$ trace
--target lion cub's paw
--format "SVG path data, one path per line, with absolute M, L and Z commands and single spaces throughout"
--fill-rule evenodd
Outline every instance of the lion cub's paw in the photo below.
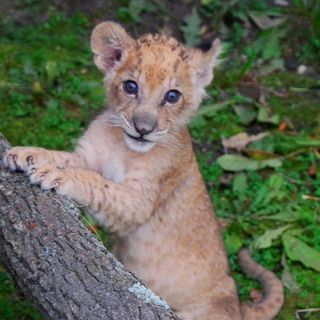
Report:
M 58 168 L 57 166 L 50 164 L 45 164 L 38 167 L 34 167 L 26 173 L 30 174 L 29 175 L 29 179 L 32 184 L 39 184 L 43 190 L 49 190 L 53 189 L 57 191 L 57 193 L 61 194 L 65 194 L 64 188 L 68 180 L 67 175 L 64 169 Z
M 37 164 L 42 163 L 49 162 L 46 151 L 44 149 L 31 147 L 13 147 L 6 152 L 3 158 L 3 164 L 12 171 L 19 170 L 27 172 Z

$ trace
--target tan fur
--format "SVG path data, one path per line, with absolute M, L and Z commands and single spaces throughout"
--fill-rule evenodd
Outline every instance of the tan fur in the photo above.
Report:
M 56 189 L 57 193 L 68 196 L 82 205 L 87 205 L 99 222 L 114 232 L 117 238 L 115 245 L 115 254 L 125 266 L 139 276 L 156 293 L 164 297 L 183 320 L 251 320 L 271 320 L 278 312 L 283 302 L 283 291 L 281 283 L 274 274 L 258 265 L 251 258 L 246 250 L 240 253 L 240 263 L 248 274 L 261 281 L 265 288 L 265 295 L 261 303 L 240 305 L 235 283 L 230 274 L 228 262 L 217 221 L 213 213 L 212 206 L 196 161 L 186 124 L 191 115 L 196 111 L 204 94 L 204 87 L 210 83 L 213 77 L 212 69 L 216 64 L 220 49 L 220 41 L 215 41 L 208 53 L 185 48 L 174 39 L 159 35 L 146 35 L 134 41 L 117 23 L 106 22 L 97 26 L 92 35 L 91 44 L 97 66 L 105 73 L 105 83 L 108 99 L 108 107 L 90 126 L 72 153 L 45 150 L 40 148 L 16 147 L 9 150 L 4 158 L 4 163 L 13 170 L 20 169 L 29 173 L 31 182 L 40 184 L 43 189 Z M 140 142 L 127 135 L 138 136 L 133 124 L 133 117 L 158 120 L 156 129 L 144 136 L 149 142 Z M 124 91 L 123 82 L 127 80 L 134 80 L 139 86 L 138 96 L 130 96 Z M 172 88 L 183 93 L 177 103 L 170 105 L 164 100 L 165 93 Z

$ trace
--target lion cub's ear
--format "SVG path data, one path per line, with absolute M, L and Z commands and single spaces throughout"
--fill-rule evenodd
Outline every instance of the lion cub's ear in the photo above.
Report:
M 126 49 L 133 45 L 135 41 L 129 36 L 123 27 L 116 23 L 112 22 L 103 22 L 95 27 L 91 35 L 91 48 L 94 54 L 94 61 L 98 68 L 104 72 L 110 71 L 114 66 L 121 58 L 125 49 Z
M 201 51 L 198 49 L 195 50 L 192 59 L 193 67 L 195 71 L 196 80 L 199 87 L 204 87 L 208 86 L 211 82 L 213 78 L 213 70 L 219 63 L 219 57 L 222 52 L 222 45 L 220 39 L 215 39 L 212 44 L 209 50 L 206 52 Z

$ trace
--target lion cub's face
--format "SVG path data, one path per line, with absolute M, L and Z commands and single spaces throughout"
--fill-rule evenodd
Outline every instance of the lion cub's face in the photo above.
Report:
M 191 115 L 198 107 L 204 92 L 204 87 L 211 82 L 213 75 L 212 69 L 216 65 L 217 57 L 220 51 L 220 41 L 215 41 L 208 52 L 204 53 L 199 50 L 186 48 L 174 39 L 159 34 L 143 36 L 136 40 L 132 39 L 120 25 L 112 22 L 106 22 L 97 26 L 92 33 L 91 46 L 95 56 L 95 63 L 106 75 L 105 80 L 109 105 L 112 112 L 106 112 L 107 123 L 123 128 L 124 138 L 129 148 L 139 152 L 148 152 L 157 142 L 164 141 L 168 142 L 181 127 L 185 125 Z

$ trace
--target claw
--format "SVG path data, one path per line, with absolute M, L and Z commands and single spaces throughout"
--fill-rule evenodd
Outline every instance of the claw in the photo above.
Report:
M 8 154 L 7 160 L 8 166 L 12 171 L 16 170 L 17 166 L 16 163 L 17 157 L 16 155 Z
M 5 165 L 5 166 L 9 166 L 9 160 L 10 154 L 8 153 L 7 152 L 4 156 L 3 161 Z
M 53 181 L 51 185 L 51 189 L 55 189 L 54 190 L 58 188 L 60 184 L 60 179 L 57 179 Z
M 34 165 L 33 158 L 32 154 L 31 156 L 30 154 L 28 157 L 27 155 L 26 161 L 28 165 L 28 166 L 33 165 Z
M 28 169 L 27 174 L 27 175 L 31 175 L 35 173 L 37 170 L 35 167 L 32 167 Z

